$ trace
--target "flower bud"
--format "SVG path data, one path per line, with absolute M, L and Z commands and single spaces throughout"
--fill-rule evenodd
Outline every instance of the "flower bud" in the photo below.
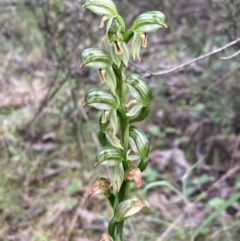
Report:
M 106 33 L 103 39 L 102 40 L 105 44 L 109 38 L 111 43 L 112 42 L 118 41 L 123 42 L 124 38 L 125 29 L 125 25 L 124 21 L 120 15 L 117 16 L 109 19 L 107 25 L 106 29 Z
M 130 145 L 134 152 L 135 152 L 143 159 L 147 157 L 149 152 L 149 144 L 148 140 L 146 136 L 141 129 L 138 128 L 134 126 L 130 126 L 129 130 L 129 134 L 130 138 L 129 141 Z
M 128 87 L 131 93 L 138 102 L 144 106 L 148 106 L 150 102 L 151 98 L 151 89 L 142 77 L 136 74 L 131 74 L 126 80 Z
M 92 89 L 86 94 L 85 101 L 83 105 L 85 105 L 87 104 L 96 108 L 100 110 L 110 110 L 117 109 L 119 106 L 118 102 L 115 96 L 110 92 L 106 90 L 96 89 Z
M 126 67 L 127 66 L 129 58 L 129 53 L 127 45 L 124 41 L 125 25 L 123 21 L 121 21 L 121 17 L 119 15 L 118 18 L 115 18 L 112 23 L 111 27 L 109 29 L 106 33 L 106 36 L 104 37 L 104 41 L 108 40 L 109 38 L 110 42 L 110 55 L 114 63 L 119 67 L 121 63 L 121 59 L 124 63 Z
M 84 66 L 95 69 L 104 69 L 111 66 L 112 65 L 112 61 L 108 54 L 102 50 L 98 48 L 88 48 L 83 51 L 80 57 L 80 58 L 82 62 L 81 67 Z
M 100 241 L 113 241 L 113 240 L 108 234 L 104 232 L 102 235 L 102 237 Z
M 116 222 L 120 222 L 123 221 L 132 216 L 138 212 L 145 206 L 144 204 L 138 197 L 134 196 L 132 197 L 127 199 L 121 202 L 120 202 L 115 211 L 114 218 Z
M 134 180 L 134 181 L 136 184 L 137 188 L 141 187 L 141 172 L 139 168 L 135 166 L 133 166 L 129 167 L 125 172 L 124 175 L 124 179 L 128 181 Z
M 107 179 L 103 178 L 98 178 L 94 183 L 89 193 L 90 196 L 93 196 L 99 194 L 103 194 L 107 197 L 109 197 L 110 196 L 112 192 L 111 193 L 110 183 Z
M 118 164 L 123 161 L 123 158 L 120 150 L 112 146 L 105 146 L 99 150 L 97 154 L 95 166 L 99 164 L 104 165 L 110 166 L 114 166 Z

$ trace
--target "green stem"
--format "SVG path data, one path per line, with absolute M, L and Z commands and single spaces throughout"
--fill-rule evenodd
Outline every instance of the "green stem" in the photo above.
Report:
M 113 239 L 114 241 L 116 237 L 115 232 L 117 224 L 117 222 L 113 219 L 111 219 L 109 223 L 108 229 L 108 233 Z
M 118 234 L 121 241 L 123 240 L 122 237 L 123 239 L 122 235 L 123 237 L 123 231 L 124 221 L 118 223 L 117 228 Z
M 108 199 L 112 207 L 114 208 L 114 206 L 115 198 L 113 194 L 109 197 L 108 198 Z
M 118 114 L 120 122 L 120 129 L 121 143 L 124 149 L 123 153 L 125 157 L 125 159 L 123 162 L 123 166 L 125 171 L 128 167 L 128 163 L 126 157 L 128 147 L 129 143 L 129 124 L 125 109 L 126 95 L 126 84 L 122 77 L 122 72 L 124 68 L 123 62 L 119 69 L 115 69 L 115 73 L 116 71 L 121 78 L 119 80 L 118 86 L 120 87 L 118 92 L 121 106 L 118 110 Z M 123 201 L 128 195 L 129 193 L 130 187 L 128 182 L 124 181 L 120 189 L 118 194 L 117 194 L 119 202 Z M 117 230 L 116 236 L 118 236 L 120 240 L 121 241 L 123 240 L 123 231 L 124 221 L 117 223 Z

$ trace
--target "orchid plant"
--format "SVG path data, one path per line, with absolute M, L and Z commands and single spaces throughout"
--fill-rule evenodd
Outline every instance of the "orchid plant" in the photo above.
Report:
M 140 14 L 134 21 L 131 27 L 127 32 L 124 21 L 117 11 L 117 7 L 112 0 L 86 0 L 86 3 L 82 6 L 103 17 L 99 27 L 104 28 L 106 21 L 106 33 L 102 40 L 106 44 L 109 40 L 109 49 L 108 53 L 101 49 L 97 48 L 89 48 L 84 50 L 81 54 L 81 66 L 97 69 L 99 73 L 100 82 L 107 84 L 105 89 L 92 89 L 86 95 L 84 105 L 92 106 L 103 111 L 99 123 L 99 129 L 98 137 L 102 147 L 97 153 L 95 166 L 100 165 L 108 166 L 110 173 L 109 180 L 105 178 L 101 177 L 96 180 L 91 189 L 90 195 L 103 194 L 108 198 L 114 213 L 113 218 L 109 221 L 108 231 L 103 233 L 101 241 L 122 241 L 124 221 L 128 218 L 139 212 L 144 206 L 143 202 L 140 198 L 130 195 L 130 182 L 134 181 L 137 187 L 141 187 L 141 174 L 146 168 L 148 163 L 149 143 L 147 138 L 143 131 L 133 124 L 142 121 L 148 114 L 150 110 L 151 90 L 146 81 L 140 76 L 136 74 L 131 74 L 125 77 L 125 71 L 128 66 L 129 58 L 128 42 L 132 39 L 131 51 L 134 61 L 137 57 L 140 61 L 140 51 L 141 47 L 147 47 L 147 33 L 155 31 L 162 27 L 166 27 L 164 14 L 159 11 L 151 11 Z

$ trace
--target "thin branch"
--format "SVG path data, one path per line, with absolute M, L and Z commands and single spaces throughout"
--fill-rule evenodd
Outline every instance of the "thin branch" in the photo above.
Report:
M 222 57 L 219 59 L 226 60 L 230 59 L 238 55 L 239 53 L 240 55 L 240 50 L 238 51 L 232 55 L 227 57 Z
M 168 74 L 179 70 L 198 61 L 208 57 L 212 55 L 216 54 L 239 42 L 240 42 L 240 38 L 237 39 L 225 45 L 224 46 L 210 52 L 188 61 L 184 63 L 170 69 L 153 73 L 148 71 L 146 71 L 147 73 L 142 76 L 144 77 L 156 76 Z
M 152 72 L 149 71 L 144 69 L 133 62 L 131 61 L 129 61 L 129 63 L 138 69 L 142 70 L 143 71 L 148 74 L 152 75 Z

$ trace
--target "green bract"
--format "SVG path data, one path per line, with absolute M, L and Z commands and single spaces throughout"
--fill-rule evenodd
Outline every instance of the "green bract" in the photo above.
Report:
M 120 150 L 112 146 L 105 146 L 99 150 L 97 154 L 95 166 L 96 165 L 100 164 L 110 166 L 114 166 L 118 164 L 123 161 L 123 158 Z
M 91 89 L 87 94 L 85 98 L 85 103 L 83 104 L 87 104 L 101 110 L 110 110 L 117 109 L 119 106 L 117 99 L 117 98 L 108 91 L 107 90 L 95 89 Z
M 80 58 L 82 62 L 81 66 L 84 66 L 95 69 L 104 69 L 112 65 L 112 61 L 110 57 L 107 53 L 102 50 L 98 48 L 88 48 L 83 51 L 80 57 Z
M 134 126 L 130 126 L 129 131 L 130 141 L 130 145 L 134 152 L 136 152 L 141 158 L 145 158 L 148 156 L 149 150 L 149 144 L 148 140 L 146 136 L 143 132 L 143 131 L 138 128 Z

